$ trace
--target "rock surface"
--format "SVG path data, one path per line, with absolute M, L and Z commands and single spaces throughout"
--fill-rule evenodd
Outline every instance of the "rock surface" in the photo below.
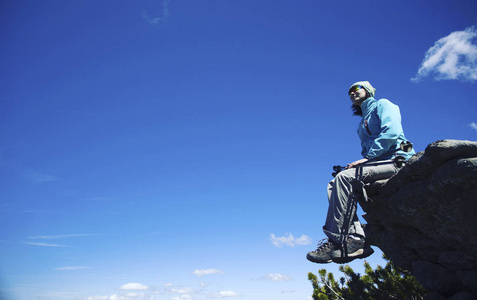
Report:
M 366 203 L 361 203 L 366 213 L 365 218 L 369 224 L 366 228 L 368 242 L 380 248 L 396 265 L 410 271 L 429 292 L 427 299 L 477 299 L 477 142 L 450 140 L 442 140 L 430 144 L 424 152 L 418 153 L 411 158 L 403 169 L 387 181 L 376 182 L 366 188 L 370 200 Z

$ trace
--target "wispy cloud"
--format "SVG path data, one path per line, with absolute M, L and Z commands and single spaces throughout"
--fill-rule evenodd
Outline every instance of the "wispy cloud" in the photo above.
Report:
M 56 268 L 53 270 L 63 271 L 76 270 L 85 269 L 89 269 L 89 267 L 79 266 L 64 266 L 62 267 Z
M 477 131 L 477 123 L 473 122 L 469 124 L 470 128 L 472 128 L 472 129 Z
M 262 279 L 269 280 L 276 282 L 280 282 L 293 280 L 292 279 L 292 277 L 283 274 L 275 273 L 271 273 L 273 274 L 268 274 L 263 277 L 262 278 Z
M 125 284 L 118 288 L 121 290 L 148 290 L 149 288 L 149 287 L 143 284 L 139 283 L 129 283 Z
M 51 235 L 33 236 L 27 238 L 30 239 L 59 239 L 70 238 L 79 237 L 92 236 L 96 236 L 99 234 L 66 234 L 64 235 Z
M 223 274 L 224 272 L 220 270 L 212 269 L 205 269 L 203 270 L 195 270 L 191 273 L 193 274 L 197 276 L 197 277 L 201 277 L 205 275 L 218 274 Z
M 302 235 L 301 237 L 297 238 L 296 238 L 290 233 L 289 232 L 287 237 L 286 233 L 284 236 L 278 236 L 278 237 L 273 234 L 270 235 L 270 239 L 273 245 L 280 248 L 284 245 L 288 246 L 293 247 L 297 245 L 307 245 L 311 244 L 311 238 L 306 235 Z
M 47 174 L 35 172 L 33 171 L 27 171 L 29 172 L 25 172 L 25 176 L 31 181 L 36 184 L 42 184 L 52 182 L 59 180 L 59 178 L 58 177 Z
M 79 237 L 92 236 L 96 236 L 99 234 L 66 234 L 64 235 L 48 235 L 32 236 L 27 238 L 27 239 L 32 240 L 50 240 L 59 239 L 72 238 Z M 23 244 L 38 246 L 49 247 L 72 247 L 68 245 L 66 245 L 49 243 L 39 242 L 27 241 L 29 242 L 23 242 Z
M 162 4 L 162 15 L 158 17 L 152 18 L 150 18 L 145 10 L 142 11 L 143 18 L 148 21 L 148 23 L 152 24 L 153 25 L 161 23 L 166 22 L 169 16 L 169 11 L 168 7 L 170 0 L 164 0 Z
M 30 242 L 24 242 L 24 244 L 37 246 L 48 247 L 72 247 L 67 245 L 52 244 L 46 243 Z
M 477 28 L 473 26 L 461 31 L 453 32 L 447 36 L 440 39 L 426 52 L 425 57 L 415 77 L 410 80 L 418 81 L 424 77 L 429 76 L 433 76 L 435 80 L 447 80 L 458 79 L 466 81 L 473 81 L 477 80 Z
M 27 209 L 29 208 L 23 209 L 16 209 L 2 208 L 0 206 L 0 212 L 9 213 L 16 213 L 35 214 L 54 214 L 59 213 L 56 211 L 39 210 L 31 209 Z
M 115 201 L 114 199 L 106 197 L 102 197 L 98 196 L 100 197 L 92 197 L 85 200 L 91 201 L 104 202 L 110 202 Z

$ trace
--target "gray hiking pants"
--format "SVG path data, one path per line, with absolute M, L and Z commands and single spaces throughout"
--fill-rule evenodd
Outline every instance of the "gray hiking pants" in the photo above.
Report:
M 333 180 L 329 182 L 327 189 L 329 204 L 326 221 L 323 230 L 329 240 L 337 243 L 341 243 L 343 238 L 348 234 L 352 234 L 364 237 L 366 236 L 356 213 L 357 205 L 355 198 L 353 195 L 352 182 L 356 179 L 356 168 L 340 171 Z M 389 161 L 370 162 L 356 167 L 362 167 L 362 176 L 361 180 L 364 184 L 389 178 L 399 170 L 390 159 Z

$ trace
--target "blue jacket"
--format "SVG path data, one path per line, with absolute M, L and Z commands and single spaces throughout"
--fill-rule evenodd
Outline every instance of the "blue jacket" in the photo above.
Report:
M 362 119 L 358 128 L 358 134 L 361 141 L 362 151 L 362 156 L 371 160 L 381 160 L 390 159 L 398 155 L 402 156 L 406 159 L 410 158 L 416 152 L 413 150 L 407 153 L 399 149 L 402 141 L 406 141 L 402 127 L 399 107 L 386 99 L 380 99 L 378 102 L 375 98 L 370 97 L 361 104 L 362 115 Z

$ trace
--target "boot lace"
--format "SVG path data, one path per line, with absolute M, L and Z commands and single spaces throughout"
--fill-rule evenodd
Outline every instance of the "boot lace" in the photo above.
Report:
M 317 245 L 317 249 L 313 251 L 313 252 L 317 253 L 325 251 L 332 246 L 331 242 L 326 238 L 325 238 L 321 240 L 320 240 Z

